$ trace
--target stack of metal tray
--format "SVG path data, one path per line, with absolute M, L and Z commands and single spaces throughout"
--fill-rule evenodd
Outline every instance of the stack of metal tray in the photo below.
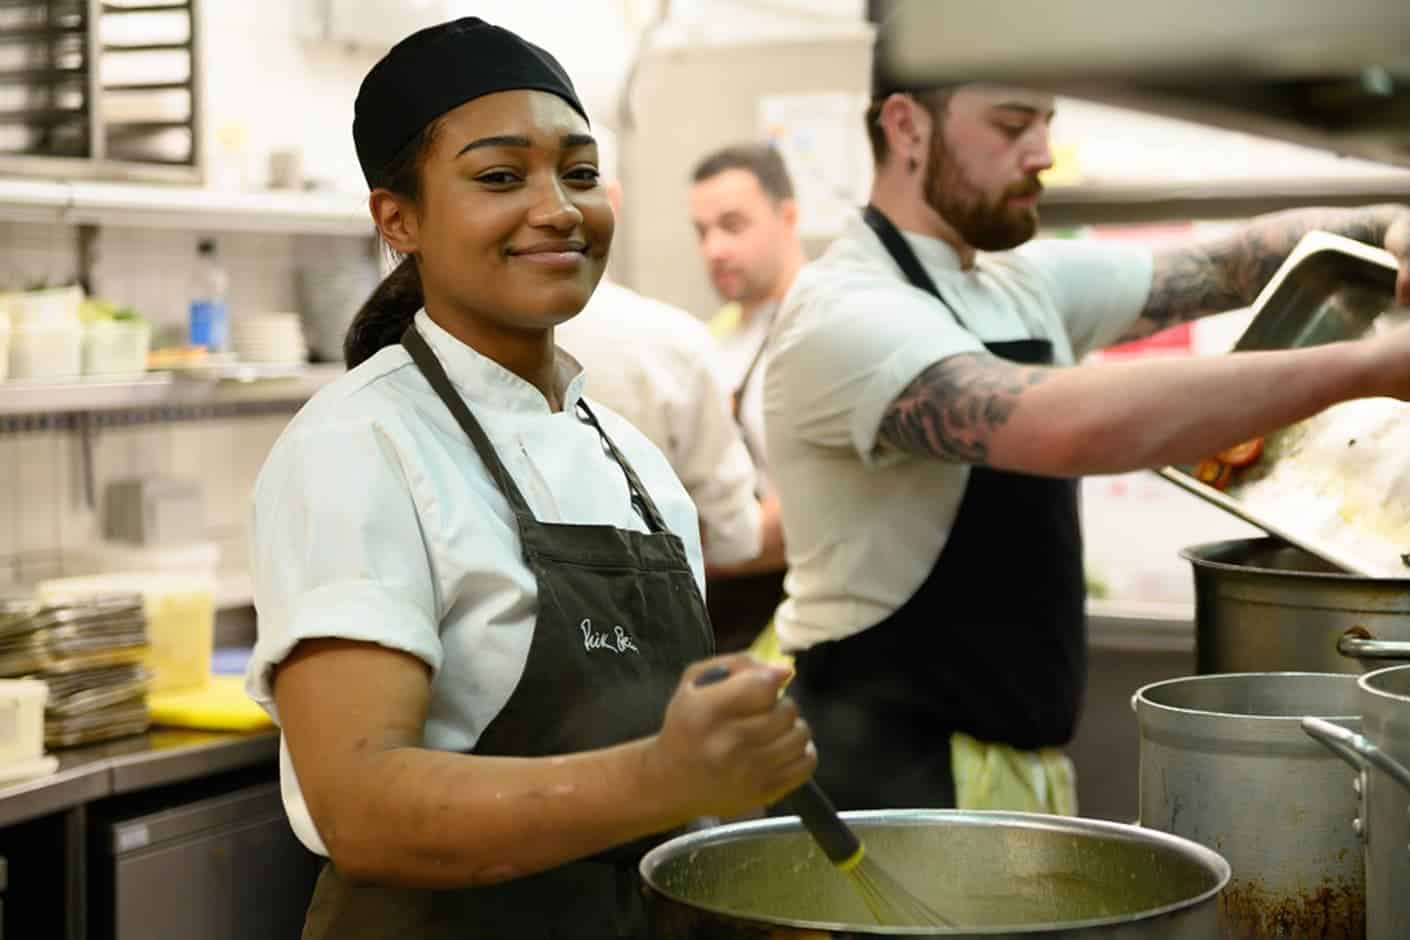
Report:
M 1236 473 L 1223 491 L 1199 481 L 1192 466 L 1165 467 L 1160 474 L 1196 495 L 1350 573 L 1379 578 L 1410 577 L 1410 404 L 1390 399 L 1367 399 L 1343 403 L 1265 437 L 1262 458 Z M 1394 290 L 1397 262 L 1388 252 L 1330 233 L 1312 232 L 1303 238 L 1254 303 L 1255 317 L 1234 348 L 1238 351 L 1290 349 L 1368 337 L 1410 321 L 1410 311 L 1394 308 Z
M 40 678 L 50 686 L 45 712 L 45 744 L 53 748 L 96 742 L 145 731 L 150 723 L 145 697 L 151 676 L 143 665 L 148 649 L 143 597 L 123 594 L 96 598 L 73 604 L 40 605 L 36 602 L 12 601 L 0 606 L 0 676 Z

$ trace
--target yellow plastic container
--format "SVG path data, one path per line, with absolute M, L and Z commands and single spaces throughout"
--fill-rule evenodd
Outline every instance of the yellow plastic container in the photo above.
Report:
M 205 685 L 210 675 L 215 614 L 215 585 L 206 579 L 161 573 L 124 572 L 75 578 L 55 579 L 39 583 L 36 592 L 41 602 L 72 602 L 88 597 L 117 593 L 138 593 L 143 596 L 149 646 L 146 664 L 154 675 L 149 691 L 156 693 L 199 688 Z

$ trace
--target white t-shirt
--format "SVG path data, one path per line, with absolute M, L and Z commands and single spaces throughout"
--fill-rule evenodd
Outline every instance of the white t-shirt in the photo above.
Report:
M 983 342 L 1043 338 L 1053 342 L 1055 364 L 1069 366 L 1090 351 L 1117 340 L 1140 313 L 1149 290 L 1152 264 L 1150 250 L 1124 244 L 1057 240 L 1035 241 L 1009 252 L 979 256 L 975 267 L 962 271 L 957 254 L 941 240 L 905 233 L 920 261 L 969 330 L 929 294 L 909 285 L 874 233 L 858 215 L 825 254 L 803 270 L 786 297 L 773 330 L 766 375 L 765 412 L 771 475 L 780 499 L 789 570 L 775 628 L 785 649 L 798 650 L 855 633 L 888 617 L 915 593 L 931 570 L 946 541 L 968 480 L 968 465 L 877 449 L 877 435 L 886 409 L 923 370 L 950 355 L 983 350 Z
M 739 421 L 751 454 L 759 468 L 761 492 L 768 492 L 768 463 L 766 434 L 764 426 L 764 376 L 770 330 L 776 316 L 777 304 L 770 303 L 754 310 L 747 322 L 742 322 L 718 335 L 717 341 L 722 352 L 723 378 L 730 395 L 739 394 Z
M 685 311 L 604 280 L 580 314 L 555 329 L 555 342 L 582 364 L 586 375 L 586 394 L 613 409 L 645 434 L 666 456 L 695 503 L 703 529 L 705 558 L 713 565 L 739 564 L 757 556 L 761 547 L 761 524 L 754 465 L 728 407 L 731 390 L 721 382 L 720 352 L 705 325 Z
M 523 672 L 538 612 L 536 582 L 523 557 L 512 512 L 469 440 L 400 345 L 384 349 L 319 392 L 296 416 L 275 444 L 255 484 L 252 561 L 258 624 L 257 642 L 246 677 L 246 691 L 278 721 L 271 690 L 271 671 L 303 638 L 334 637 L 371 642 L 418 656 L 434 674 L 423 745 L 433 749 L 468 751 L 509 699 Z M 558 369 L 565 410 L 553 413 L 536 388 L 446 333 L 422 312 L 415 322 L 482 426 L 537 518 L 543 522 L 605 525 L 647 531 L 631 504 L 624 473 L 605 451 L 597 431 L 574 414 L 584 384 L 578 364 L 560 351 Z M 606 407 L 593 408 L 608 435 L 629 460 L 673 532 L 681 537 L 701 590 L 705 579 L 694 507 L 663 455 L 639 432 Z M 310 851 L 328 854 L 306 807 L 285 742 L 280 745 L 282 799 L 295 832 Z

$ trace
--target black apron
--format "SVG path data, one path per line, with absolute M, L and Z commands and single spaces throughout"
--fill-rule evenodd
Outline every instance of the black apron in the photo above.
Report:
M 715 631 L 716 645 L 723 652 L 733 652 L 746 649 L 771 621 L 778 607 L 785 597 L 784 584 L 786 573 L 786 569 L 737 576 L 710 578 L 707 587 L 707 606 Z M 742 417 L 743 400 L 751 378 L 762 363 L 768 344 L 767 333 L 752 358 L 732 396 L 731 405 L 733 417 L 747 448 L 749 439 L 745 433 Z M 756 467 L 763 467 L 762 455 L 748 449 Z
M 585 403 L 580 405 L 584 419 L 596 427 L 606 451 L 623 471 L 635 506 L 651 530 L 647 534 L 603 525 L 550 524 L 538 521 L 486 435 L 424 339 L 411 326 L 401 340 L 414 361 L 462 427 L 514 512 L 525 560 L 536 577 L 539 610 L 523 675 L 505 706 L 483 731 L 471 753 L 478 755 L 532 757 L 572 753 L 614 745 L 655 733 L 686 664 L 713 653 L 708 618 L 681 539 L 667 529 L 661 514 L 624 456 L 617 450 Z M 307 940 L 466 940 L 470 938 L 633 938 L 645 935 L 644 907 L 635 866 L 643 853 L 664 835 L 498 885 L 436 891 L 395 888 L 350 882 L 327 863 L 315 890 L 303 936 Z
M 811 726 L 821 759 L 816 780 L 842 809 L 954 807 L 955 787 L 950 764 L 950 735 L 955 732 L 1025 750 L 1066 745 L 1074 732 L 1086 682 L 1085 588 L 1076 480 L 1034 476 L 974 466 L 948 539 L 929 575 L 910 599 L 886 619 L 848 638 L 819 644 L 797 655 L 793 692 Z M 879 211 L 869 205 L 864 216 L 910 282 L 949 307 L 903 237 Z M 1044 365 L 1054 361 L 1049 340 L 1026 339 L 984 344 L 992 354 L 1018 363 Z

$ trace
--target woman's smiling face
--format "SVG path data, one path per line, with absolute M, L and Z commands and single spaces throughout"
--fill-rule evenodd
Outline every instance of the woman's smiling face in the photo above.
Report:
M 416 251 L 427 307 L 473 318 L 492 331 L 541 331 L 569 319 L 583 308 L 604 272 L 614 228 L 614 216 L 604 187 L 599 183 L 596 146 L 584 118 L 559 96 L 530 89 L 494 93 L 467 102 L 439 118 L 421 166 L 421 196 L 406 222 Z

